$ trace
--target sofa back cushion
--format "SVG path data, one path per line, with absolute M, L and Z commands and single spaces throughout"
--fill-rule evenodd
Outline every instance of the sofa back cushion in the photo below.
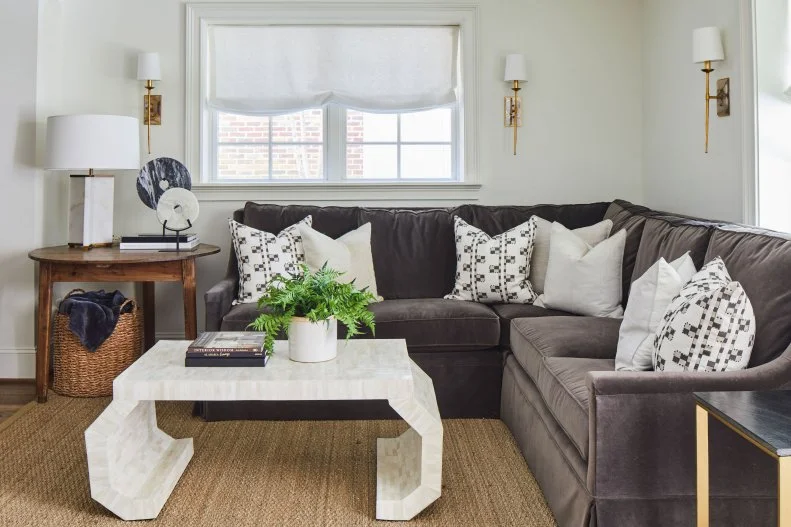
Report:
M 749 367 L 757 366 L 769 362 L 779 356 L 791 342 L 791 240 L 780 234 L 737 226 L 722 226 L 712 233 L 705 259 L 707 263 L 718 256 L 722 258 L 733 280 L 740 282 L 752 304 L 756 322 L 756 336 Z
M 557 221 L 569 229 L 574 229 L 592 225 L 602 220 L 609 203 L 594 203 L 590 204 L 552 205 L 518 206 L 498 206 L 462 205 L 452 210 L 452 214 L 457 215 L 469 224 L 484 231 L 491 236 L 496 236 L 528 221 L 531 216 L 535 215 L 550 222 Z
M 711 225 L 703 222 L 678 218 L 674 219 L 663 217 L 648 217 L 645 221 L 644 227 L 631 277 L 633 281 L 640 277 L 662 257 L 669 262 L 678 258 L 689 252 L 696 269 L 700 269 L 703 265 L 712 229 Z
M 455 247 L 452 214 L 446 209 L 389 209 L 363 208 L 359 210 L 359 223 L 372 222 L 371 243 L 378 290 L 380 295 L 387 299 L 430 298 L 441 298 L 453 288 L 456 265 Z
M 299 205 L 285 205 L 261 204 L 250 202 L 245 204 L 242 223 L 251 227 L 271 233 L 278 233 L 287 227 L 299 222 L 307 216 L 312 215 L 312 228 L 334 239 L 360 226 L 359 219 L 359 209 L 355 207 L 326 207 Z
M 633 273 L 647 213 L 652 212 L 648 208 L 636 205 L 620 200 L 616 200 L 607 208 L 604 218 L 609 219 L 613 222 L 611 233 L 616 233 L 621 230 L 626 230 L 626 239 L 623 256 L 622 281 L 622 306 L 626 306 L 628 299 Z

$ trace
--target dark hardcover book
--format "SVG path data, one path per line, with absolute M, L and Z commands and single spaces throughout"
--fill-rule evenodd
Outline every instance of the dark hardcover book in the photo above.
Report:
M 264 354 L 263 350 L 259 351 L 237 350 L 227 350 L 221 351 L 197 349 L 188 349 L 186 355 L 187 357 L 200 358 L 210 358 L 222 360 L 228 358 L 261 358 Z
M 268 357 L 262 356 L 253 358 L 251 357 L 243 358 L 231 357 L 227 358 L 203 357 L 197 357 L 187 356 L 185 359 L 185 367 L 264 367 L 268 361 Z
M 124 236 L 120 239 L 124 243 L 159 243 L 163 242 L 168 243 L 175 243 L 177 239 L 181 242 L 186 242 L 191 241 L 197 238 L 197 234 L 182 234 L 178 235 L 172 234 L 167 234 L 163 236 L 162 234 L 140 234 L 142 235 Z
M 203 332 L 199 336 L 188 348 L 187 353 L 191 355 L 198 353 L 235 353 L 246 352 L 259 354 L 263 353 L 264 334 L 259 332 Z

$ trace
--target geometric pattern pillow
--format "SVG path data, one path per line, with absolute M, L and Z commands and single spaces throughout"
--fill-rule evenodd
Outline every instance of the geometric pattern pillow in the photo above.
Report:
M 491 237 L 484 232 L 468 224 L 459 217 L 454 217 L 454 224 L 457 260 L 455 286 L 451 293 L 445 296 L 446 299 L 464 300 L 485 303 L 532 303 L 537 297 L 528 279 L 530 268 L 530 261 L 536 233 L 536 224 L 534 218 L 497 236 Z
M 721 258 L 717 257 L 702 268 L 671 302 L 655 335 L 653 354 L 653 366 L 656 371 L 704 371 L 715 372 L 741 370 L 747 368 L 755 339 L 756 323 L 751 303 L 740 283 L 732 281 Z
M 229 224 L 238 265 L 239 283 L 239 294 L 235 304 L 257 302 L 270 281 L 277 275 L 297 275 L 300 271 L 299 264 L 305 262 L 305 255 L 298 224 L 312 225 L 312 217 L 308 216 L 301 221 L 284 229 L 276 235 L 250 227 L 229 219 Z

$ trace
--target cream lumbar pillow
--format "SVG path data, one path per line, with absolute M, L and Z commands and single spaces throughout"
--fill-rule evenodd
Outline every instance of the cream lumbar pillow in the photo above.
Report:
M 538 294 L 544 293 L 546 276 L 549 260 L 549 251 L 552 228 L 552 223 L 535 215 L 536 233 L 531 260 L 529 279 L 534 291 Z M 572 232 L 591 246 L 595 246 L 609 237 L 613 224 L 611 220 L 607 219 L 593 225 L 572 230 Z
M 360 227 L 343 235 L 337 239 L 333 239 L 317 231 L 310 226 L 305 224 L 299 226 L 300 232 L 305 253 L 305 261 L 309 269 L 314 272 L 322 267 L 326 263 L 328 267 L 343 273 L 339 280 L 345 283 L 355 281 L 355 285 L 360 289 L 367 288 L 374 296 L 378 297 L 371 247 L 371 223 L 366 223 Z
M 624 317 L 619 333 L 619 338 L 615 362 L 616 370 L 637 371 L 648 371 L 653 369 L 653 348 L 654 336 L 671 301 L 676 297 L 697 271 L 690 255 L 688 253 L 669 263 L 663 257 L 653 265 L 632 284 Z
M 544 292 L 534 304 L 543 307 L 562 310 L 581 315 L 605 317 L 620 317 L 624 313 L 620 304 L 622 292 L 622 263 L 626 237 L 626 233 L 624 229 L 594 246 L 587 244 L 584 240 L 556 221 L 553 225 L 550 241 L 550 254 Z

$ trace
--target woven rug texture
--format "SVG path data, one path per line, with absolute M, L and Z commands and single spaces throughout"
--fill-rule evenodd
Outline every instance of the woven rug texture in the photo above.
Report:
M 125 524 L 90 498 L 83 432 L 109 403 L 109 399 L 72 399 L 52 394 L 47 404 L 31 403 L 0 425 L 0 527 L 38 527 L 152 525 L 164 527 L 221 526 L 325 526 L 352 527 L 374 525 L 397 526 L 402 522 L 375 522 L 376 437 L 395 437 L 407 429 L 403 421 L 239 421 L 207 423 L 191 415 L 191 403 L 157 402 L 159 428 L 175 438 L 193 437 L 195 454 L 157 520 Z M 444 420 L 443 496 L 406 525 L 456 527 L 500 526 L 549 527 L 556 525 L 538 486 L 505 425 L 497 420 Z

